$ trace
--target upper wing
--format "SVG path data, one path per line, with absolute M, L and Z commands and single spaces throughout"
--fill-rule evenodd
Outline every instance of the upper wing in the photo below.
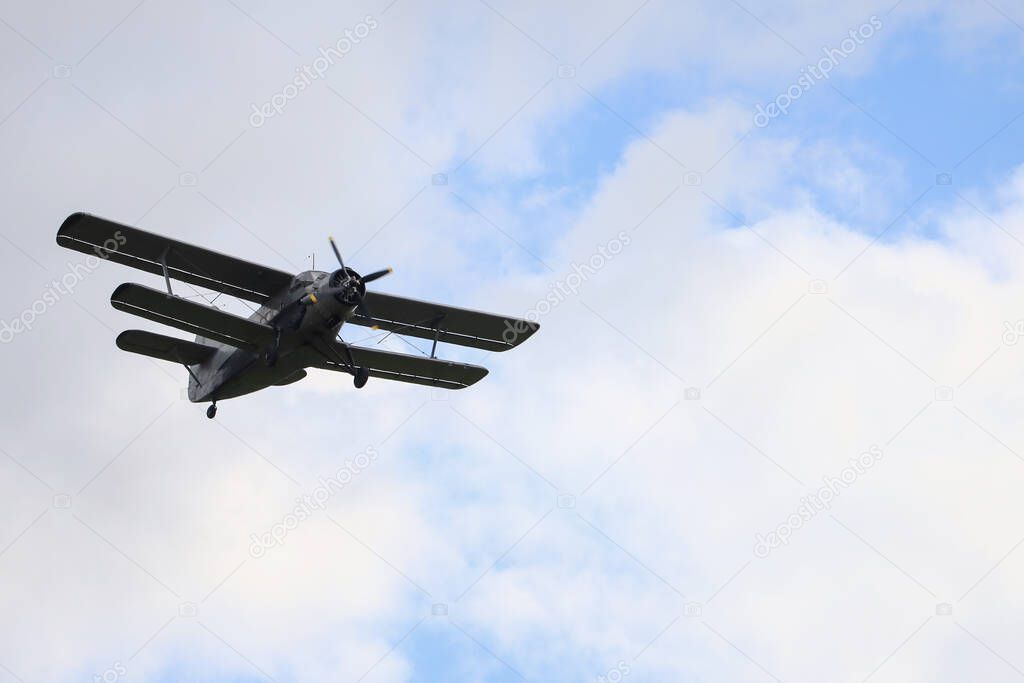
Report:
M 523 342 L 539 329 L 539 325 L 525 320 L 389 295 L 371 292 L 366 294 L 366 302 L 372 317 L 354 316 L 349 322 L 357 325 L 374 326 L 400 334 L 429 339 L 437 339 L 442 342 L 492 351 L 504 351 L 515 347 Z
M 257 349 L 274 339 L 276 332 L 270 326 L 137 284 L 127 283 L 118 287 L 111 296 L 111 303 L 116 309 L 208 338 L 228 345 L 251 350 Z
M 129 330 L 120 334 L 116 340 L 117 346 L 123 350 L 159 359 L 186 365 L 193 365 L 201 363 L 207 359 L 215 352 L 217 348 L 193 342 L 144 331 L 136 330 Z
M 488 373 L 487 369 L 477 366 L 353 346 L 348 346 L 354 365 L 369 369 L 371 377 L 393 380 L 449 389 L 463 389 L 483 379 Z M 304 366 L 345 372 L 349 369 L 338 358 L 346 358 L 345 345 L 335 341 L 333 353 L 325 354 L 310 346 L 302 347 L 297 353 L 304 354 L 302 358 Z
M 94 255 L 155 274 L 163 274 L 162 262 L 165 258 L 169 277 L 258 303 L 262 303 L 288 285 L 293 277 L 288 273 L 270 268 L 83 213 L 75 213 L 66 219 L 57 234 L 57 243 L 67 248 Z

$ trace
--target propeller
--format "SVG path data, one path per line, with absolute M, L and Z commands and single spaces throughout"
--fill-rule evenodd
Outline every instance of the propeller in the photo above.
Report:
M 352 269 L 346 266 L 340 251 L 333 237 L 329 237 L 329 242 L 341 268 L 331 275 L 329 282 L 330 291 L 341 302 L 350 304 L 354 303 L 359 315 L 368 318 L 372 317 L 365 300 L 366 290 L 365 284 L 375 281 L 392 273 L 394 269 L 390 268 L 381 270 L 362 276 Z
M 334 239 L 332 235 L 329 238 L 329 242 L 336 257 L 340 265 L 341 269 L 345 270 L 345 265 L 343 259 Z
M 393 269 L 389 267 L 389 268 L 383 270 L 377 271 L 368 275 L 362 277 L 363 283 L 369 283 L 388 275 L 393 273 Z

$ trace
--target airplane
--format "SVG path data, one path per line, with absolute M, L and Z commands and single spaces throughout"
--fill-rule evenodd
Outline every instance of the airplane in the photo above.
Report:
M 195 342 L 136 329 L 119 334 L 115 342 L 121 350 L 183 365 L 189 374 L 188 397 L 192 403 L 210 403 L 206 417 L 216 418 L 218 401 L 246 395 L 269 387 L 290 385 L 305 378 L 310 367 L 352 374 L 355 388 L 363 388 L 371 377 L 455 390 L 467 388 L 487 376 L 487 368 L 437 358 L 438 342 L 502 353 L 519 345 L 540 329 L 535 322 L 368 291 L 366 285 L 392 273 L 391 268 L 362 275 L 346 265 L 332 237 L 329 241 L 340 267 L 332 272 L 309 270 L 295 275 L 88 214 L 75 212 L 62 223 L 55 240 L 61 246 L 164 277 L 166 292 L 135 283 L 121 284 L 110 296 L 113 308 L 196 335 Z M 433 341 L 430 357 L 409 355 L 352 345 L 338 338 L 345 323 Z M 172 279 L 255 303 L 259 306 L 247 319 L 173 293 Z

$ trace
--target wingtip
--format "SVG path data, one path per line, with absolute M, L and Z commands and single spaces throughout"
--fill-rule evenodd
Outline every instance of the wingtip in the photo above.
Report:
M 74 226 L 76 224 L 88 216 L 89 214 L 82 212 L 76 212 L 71 214 L 64 220 L 59 228 L 56 236 L 59 244 L 62 236 L 66 235 Z
M 111 303 L 117 302 L 123 299 L 124 291 L 141 286 L 134 283 L 127 282 L 119 285 L 111 294 L 110 299 Z
M 457 386 L 450 386 L 445 388 L 454 391 L 462 391 L 477 384 L 489 375 L 490 371 L 485 367 L 476 365 L 466 364 L 463 367 L 463 372 L 462 377 Z
M 540 329 L 540 324 L 534 321 L 522 319 L 518 320 L 512 319 L 508 319 L 505 323 L 509 326 L 506 330 L 506 334 L 510 331 L 513 333 L 510 339 L 506 336 L 502 339 L 504 346 L 496 350 L 503 352 L 516 348 L 524 343 Z
M 130 338 L 130 331 L 126 330 L 118 334 L 115 340 L 115 343 L 118 348 L 122 350 L 128 350 L 126 347 L 126 340 Z

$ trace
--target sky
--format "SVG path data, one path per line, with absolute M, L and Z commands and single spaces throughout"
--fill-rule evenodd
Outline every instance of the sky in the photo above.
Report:
M 274 3 L 258 0 L 52 2 L 0 3 L 0 190 L 7 217 L 0 228 L 0 357 L 6 381 L 0 407 L 0 683 L 48 681 L 612 681 L 1014 681 L 1024 677 L 1024 427 L 1021 422 L 1024 321 L 1024 11 L 1005 0 L 778 1 L 612 0 L 603 3 L 485 0 Z M 53 236 L 73 211 L 92 213 L 291 272 L 330 265 L 329 234 L 359 271 L 396 268 L 377 290 L 535 319 L 542 329 L 515 352 L 494 354 L 441 345 L 441 356 L 488 366 L 491 375 L 469 390 L 449 393 L 379 380 L 356 392 L 346 376 L 316 371 L 300 383 L 221 403 L 216 421 L 186 399 L 184 369 L 120 352 L 112 341 L 122 329 L 167 330 L 111 309 L 107 297 L 123 281 L 161 286 L 158 278 L 58 248 Z M 346 341 L 416 354 L 424 342 L 343 328 Z M 297 518 L 305 496 L 326 500 Z

